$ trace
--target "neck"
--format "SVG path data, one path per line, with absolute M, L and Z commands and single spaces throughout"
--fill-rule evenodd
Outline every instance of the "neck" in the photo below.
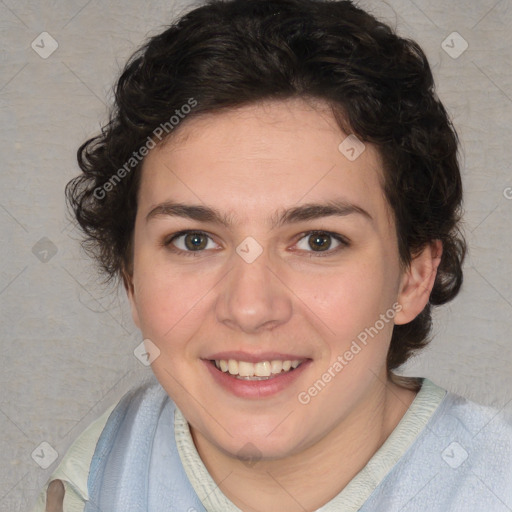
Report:
M 366 399 L 341 423 L 320 440 L 301 452 L 280 460 L 261 460 L 253 465 L 248 465 L 238 459 L 229 456 L 214 447 L 195 429 L 190 430 L 200 456 L 208 471 L 223 493 L 243 512 L 269 512 L 286 510 L 292 512 L 314 511 L 338 495 L 379 449 L 397 425 L 418 393 L 388 380 L 385 384 L 378 379 L 374 388 L 366 395 Z

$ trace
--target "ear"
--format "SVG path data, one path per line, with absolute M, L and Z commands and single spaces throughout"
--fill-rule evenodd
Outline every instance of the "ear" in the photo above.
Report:
M 135 292 L 132 273 L 126 269 L 123 269 L 121 273 L 123 281 L 124 286 L 130 303 L 131 309 L 132 318 L 136 326 L 140 329 L 140 324 L 138 312 L 136 302 Z
M 439 240 L 434 240 L 423 248 L 421 252 L 414 257 L 402 277 L 397 302 L 401 305 L 402 309 L 396 313 L 395 320 L 395 324 L 405 324 L 413 320 L 424 309 L 428 302 L 436 277 L 442 254 L 442 242 Z

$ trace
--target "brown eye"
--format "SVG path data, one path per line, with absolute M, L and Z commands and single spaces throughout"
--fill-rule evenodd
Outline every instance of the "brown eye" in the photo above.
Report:
M 219 248 L 218 246 L 207 233 L 199 231 L 183 231 L 173 235 L 173 236 L 164 243 L 167 247 L 175 252 L 184 253 L 182 254 L 199 253 L 207 249 L 214 249 Z
M 186 248 L 191 251 L 204 249 L 207 245 L 208 241 L 208 237 L 201 233 L 190 233 L 183 235 Z
M 310 248 L 316 251 L 324 251 L 329 249 L 331 245 L 331 239 L 330 235 L 326 234 L 311 234 L 308 238 L 308 243 Z
M 349 246 L 349 242 L 343 236 L 333 233 L 321 231 L 312 231 L 303 234 L 299 241 L 296 245 L 301 251 L 308 252 L 311 254 L 316 253 L 320 255 L 319 253 L 326 253 L 326 255 L 332 254 L 343 248 Z

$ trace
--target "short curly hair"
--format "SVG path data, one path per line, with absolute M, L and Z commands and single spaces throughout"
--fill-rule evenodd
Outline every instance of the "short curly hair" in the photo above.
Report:
M 108 122 L 99 135 L 85 142 L 78 150 L 78 162 L 83 174 L 69 182 L 66 188 L 68 203 L 85 234 L 83 246 L 99 263 L 109 281 L 131 271 L 131 243 L 136 213 L 141 163 L 132 159 L 143 145 L 157 142 L 154 131 L 168 121 L 193 99 L 195 106 L 168 136 L 172 137 L 189 118 L 268 100 L 283 100 L 296 97 L 321 99 L 329 105 L 340 128 L 377 147 L 383 160 L 385 194 L 394 215 L 400 260 L 405 267 L 426 244 L 439 239 L 443 245 L 442 257 L 429 303 L 411 323 L 394 326 L 387 362 L 388 373 L 401 365 L 416 351 L 428 344 L 431 330 L 431 307 L 446 303 L 456 296 L 462 284 L 462 267 L 466 246 L 460 227 L 462 187 L 458 158 L 458 138 L 445 109 L 435 93 L 433 77 L 426 56 L 416 42 L 397 35 L 395 31 L 349 1 L 313 0 L 208 0 L 203 4 L 189 11 L 161 33 L 151 38 L 128 61 L 115 87 L 115 103 Z

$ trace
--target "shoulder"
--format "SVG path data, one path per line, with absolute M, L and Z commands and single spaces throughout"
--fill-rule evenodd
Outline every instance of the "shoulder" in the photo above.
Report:
M 449 392 L 440 408 L 438 420 L 434 425 L 438 434 L 448 433 L 454 438 L 454 442 L 458 442 L 467 453 L 467 459 L 470 464 L 489 462 L 493 459 L 500 461 L 502 470 L 508 469 L 508 472 L 502 471 L 508 480 L 508 484 L 512 487 L 512 412 L 505 407 L 499 408 L 483 405 L 453 393 Z
M 143 399 L 149 395 L 163 396 L 158 386 L 151 382 L 130 390 L 117 402 L 112 405 L 98 418 L 87 427 L 72 444 L 40 493 L 35 507 L 31 512 L 44 512 L 48 486 L 51 481 L 57 479 L 62 480 L 65 488 L 64 507 L 65 512 L 82 512 L 86 502 L 89 498 L 88 487 L 88 481 L 91 463 L 101 436 L 109 419 L 113 420 L 122 421 L 125 410 L 129 406 L 137 408 L 143 406 Z
M 449 391 L 439 409 L 437 421 L 443 428 L 455 432 L 463 439 L 467 440 L 472 445 L 478 446 L 497 447 L 496 442 L 501 441 L 503 447 L 510 447 L 512 443 L 512 410 L 507 410 L 506 406 L 499 408 L 483 405 Z
M 432 419 L 430 426 L 430 448 L 437 448 L 432 452 L 438 460 L 439 475 L 439 495 L 446 493 L 451 496 L 448 501 L 454 510 L 460 510 L 456 507 L 471 498 L 474 507 L 466 510 L 477 510 L 479 505 L 488 509 L 497 510 L 505 503 L 512 508 L 512 423 L 509 411 L 504 408 L 497 408 L 483 405 L 454 393 L 448 392 Z
M 418 414 L 418 407 L 407 412 L 419 424 L 419 414 L 426 420 L 415 440 L 401 456 L 398 462 L 382 481 L 361 510 L 370 511 L 376 510 L 383 511 L 393 510 L 424 511 L 428 503 L 428 511 L 449 510 L 453 512 L 480 512 L 484 510 L 512 510 L 512 424 L 510 414 L 506 410 L 485 406 L 449 391 L 442 396 L 441 388 L 424 378 L 425 391 L 417 401 L 424 403 Z M 434 391 L 437 397 L 433 398 Z
M 46 496 L 47 489 L 49 484 L 52 480 L 59 479 L 63 481 L 65 489 L 64 508 L 66 512 L 75 512 L 82 511 L 88 497 L 87 482 L 90 464 L 99 438 L 109 417 L 116 405 L 116 403 L 110 407 L 97 419 L 86 428 L 72 444 L 56 469 L 52 474 L 48 482 L 40 492 L 37 503 L 32 512 L 42 512 L 45 510 Z

